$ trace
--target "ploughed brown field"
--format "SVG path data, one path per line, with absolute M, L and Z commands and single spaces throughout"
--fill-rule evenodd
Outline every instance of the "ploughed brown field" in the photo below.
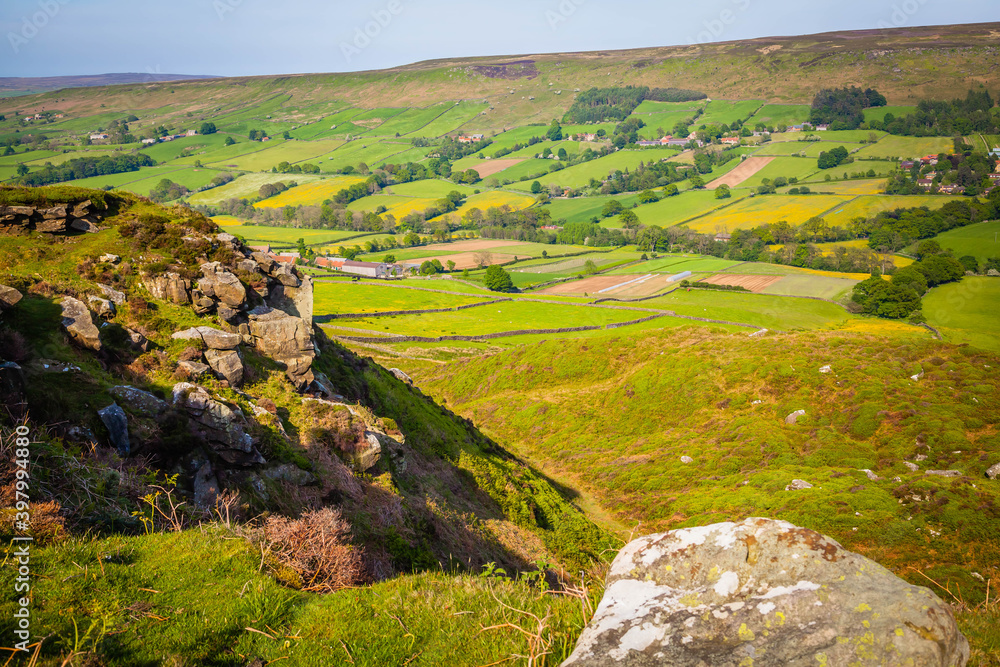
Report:
M 723 176 L 712 181 L 707 185 L 707 189 L 715 189 L 724 184 L 733 187 L 737 186 L 754 175 L 769 164 L 776 157 L 749 157 L 738 166 Z
M 732 274 L 717 274 L 702 280 L 702 282 L 719 285 L 738 286 L 743 287 L 753 292 L 761 292 L 767 288 L 783 279 L 783 276 L 754 275 Z
M 670 284 L 666 282 L 666 276 L 662 274 L 655 274 L 647 279 L 641 281 L 647 274 L 623 275 L 597 276 L 557 284 L 538 292 L 539 294 L 562 295 L 579 295 L 586 294 L 590 296 L 609 297 L 632 297 L 649 296 L 667 288 Z
M 479 174 L 482 179 L 492 175 L 523 162 L 526 158 L 512 158 L 510 159 L 497 159 L 485 161 L 472 167 Z

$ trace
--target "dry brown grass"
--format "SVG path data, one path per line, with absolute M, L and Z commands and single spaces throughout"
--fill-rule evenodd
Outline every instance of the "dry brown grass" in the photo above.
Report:
M 295 571 L 301 579 L 303 590 L 322 593 L 328 593 L 363 583 L 366 579 L 362 550 L 350 544 L 350 526 L 342 517 L 339 511 L 328 507 L 307 512 L 297 519 L 284 517 L 269 517 L 265 524 L 264 535 L 268 547 L 281 563 Z

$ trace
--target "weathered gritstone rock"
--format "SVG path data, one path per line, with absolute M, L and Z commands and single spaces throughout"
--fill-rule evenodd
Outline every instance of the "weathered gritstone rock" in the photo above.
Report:
M 799 479 L 795 479 L 788 485 L 785 488 L 786 491 L 791 490 L 803 490 L 813 488 L 813 485 L 803 480 Z
M 183 305 L 191 302 L 190 293 L 190 282 L 181 278 L 179 274 L 171 272 L 160 276 L 145 277 L 143 283 L 145 287 L 154 298 L 165 301 L 170 301 L 176 304 Z
M 793 425 L 797 423 L 798 419 L 806 414 L 805 410 L 798 410 L 788 415 L 785 419 L 785 424 Z
M 280 282 L 283 286 L 296 288 L 300 286 L 301 280 L 295 274 L 294 269 L 294 265 L 283 263 L 278 265 L 268 274 Z
M 215 476 L 210 462 L 205 462 L 196 472 L 193 480 L 194 502 L 197 507 L 208 508 L 214 506 L 217 500 L 219 493 L 219 483 Z
M 627 545 L 612 563 L 603 600 L 564 667 L 604 667 L 608 665 L 694 667 L 857 665 L 943 667 L 964 666 L 969 656 L 969 644 L 957 628 L 950 608 L 928 589 L 910 585 L 871 560 L 843 549 L 838 543 L 815 532 L 782 521 L 754 518 L 737 524 L 724 523 L 643 537 Z
M 956 470 L 925 470 L 925 475 L 941 476 L 946 477 L 960 477 L 964 474 L 960 471 Z
M 200 326 L 173 333 L 171 339 L 188 340 L 201 340 L 205 344 L 207 348 L 217 350 L 235 350 L 242 341 L 242 337 L 238 334 L 226 332 L 206 326 Z
M 88 302 L 98 316 L 104 318 L 113 318 L 116 313 L 116 309 L 114 303 L 106 299 L 94 296 L 88 297 Z
M 126 296 L 124 293 L 106 285 L 98 284 L 98 288 L 103 292 L 106 298 L 118 306 L 124 305 L 126 301 Z
M 0 285 L 0 311 L 6 310 L 14 307 L 24 296 L 18 290 L 4 285 Z
M 147 338 L 140 333 L 126 327 L 124 329 L 130 340 L 132 347 L 143 352 L 148 352 L 150 348 L 150 344 Z
M 205 351 L 205 358 L 211 368 L 220 378 L 225 380 L 233 387 L 237 387 L 241 385 L 244 377 L 244 369 L 241 358 L 238 352 L 234 350 L 227 350 L 223 351 L 212 349 Z
M 207 364 L 191 361 L 182 361 L 178 363 L 178 367 L 186 371 L 192 377 L 196 378 L 201 376 L 208 372 L 210 368 Z
M 233 308 L 238 309 L 246 304 L 247 297 L 245 287 L 235 275 L 227 270 L 219 262 L 204 263 L 200 268 L 204 277 L 198 281 L 198 289 L 206 296 Z
M 990 479 L 997 479 L 1000 475 L 1000 462 L 990 467 L 986 472 L 986 476 Z
M 80 301 L 71 297 L 64 297 L 61 303 L 62 309 L 62 325 L 73 340 L 81 346 L 94 351 L 100 351 L 101 345 L 99 331 L 94 324 L 90 310 Z
M 168 404 L 151 393 L 129 386 L 115 386 L 108 392 L 130 412 L 150 417 L 155 417 L 167 411 Z
M 286 366 L 286 374 L 299 391 L 304 391 L 315 380 L 310 368 L 316 354 L 310 323 L 300 318 L 293 317 L 282 311 L 263 308 L 259 308 L 249 313 L 248 330 L 255 348 L 264 355 Z
M 265 301 L 272 308 L 284 311 L 290 315 L 301 318 L 308 322 L 312 322 L 314 309 L 313 284 L 311 277 L 303 275 L 300 285 L 296 287 L 280 284 L 271 289 Z
M 242 412 L 212 398 L 204 388 L 188 383 L 179 383 L 173 387 L 173 402 L 176 407 L 185 411 L 191 419 L 190 424 L 193 433 L 209 446 L 217 455 L 229 464 L 248 466 L 266 462 L 256 449 L 252 438 L 246 431 L 248 425 Z
M 273 481 L 284 481 L 295 486 L 306 486 L 316 484 L 318 480 L 315 475 L 296 466 L 291 464 L 283 464 L 276 467 L 267 469 L 263 471 L 263 476 Z
M 397 368 L 392 368 L 388 370 L 392 374 L 399 380 L 413 387 L 413 382 L 410 376 L 403 371 Z
M 128 429 L 128 422 L 126 414 L 116 403 L 112 403 L 111 405 L 98 411 L 99 416 L 108 430 L 111 443 L 115 446 L 120 456 L 128 456 L 130 452 L 130 447 Z
M 253 252 L 251 256 L 261 270 L 266 274 L 270 274 L 277 265 L 277 262 L 267 254 L 262 252 Z

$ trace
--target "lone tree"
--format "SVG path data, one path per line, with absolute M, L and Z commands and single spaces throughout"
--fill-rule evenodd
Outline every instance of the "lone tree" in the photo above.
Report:
M 491 265 L 487 270 L 484 279 L 484 284 L 489 290 L 499 292 L 506 292 L 513 289 L 513 284 L 510 276 L 508 272 L 498 265 Z

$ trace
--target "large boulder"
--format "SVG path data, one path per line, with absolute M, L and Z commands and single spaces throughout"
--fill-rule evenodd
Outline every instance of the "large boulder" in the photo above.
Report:
M 95 312 L 99 317 L 109 319 L 114 317 L 116 313 L 116 308 L 114 303 L 110 300 L 94 296 L 88 297 L 88 302 Z
M 245 288 L 236 275 L 228 271 L 218 262 L 205 263 L 200 267 L 203 276 L 198 282 L 198 287 L 206 296 L 233 308 L 239 308 L 245 305 L 247 296 Z
M 236 350 L 222 350 L 210 349 L 205 352 L 205 358 L 208 364 L 220 379 L 226 380 L 231 387 L 237 387 L 241 385 L 244 377 L 244 369 L 240 355 Z
M 98 330 L 93 321 L 91 311 L 80 301 L 71 297 L 64 297 L 61 303 L 62 311 L 62 325 L 73 340 L 82 347 L 96 351 L 102 349 Z
M 144 278 L 143 284 L 154 298 L 164 301 L 170 301 L 177 304 L 186 304 L 190 302 L 190 282 L 181 278 L 179 274 L 170 272 L 160 276 L 152 276 Z
M 125 413 L 117 403 L 113 403 L 97 412 L 108 431 L 110 440 L 121 456 L 128 456 L 130 452 L 130 447 L 128 429 L 128 421 Z
M 164 413 L 169 407 L 167 403 L 151 393 L 127 385 L 113 387 L 109 393 L 131 413 L 149 417 L 154 417 Z
M 105 297 L 118 306 L 124 305 L 126 301 L 126 295 L 122 292 L 106 285 L 98 284 L 98 288 L 104 293 Z
M 928 589 L 908 584 L 875 562 L 844 549 L 838 543 L 818 533 L 782 521 L 754 518 L 737 524 L 724 523 L 648 536 L 628 544 L 612 563 L 603 600 L 564 666 L 659 665 L 686 667 L 757 665 L 913 665 L 947 667 L 964 665 L 969 657 L 969 644 L 957 628 L 950 607 Z
M 4 285 L 0 285 L 0 311 L 6 310 L 15 306 L 24 296 L 18 290 Z
M 283 311 L 264 308 L 257 308 L 249 314 L 248 328 L 255 348 L 266 356 L 285 365 L 287 375 L 299 391 L 304 391 L 315 379 L 310 367 L 315 357 L 315 351 L 311 323 L 300 318 L 291 316 Z
M 226 332 L 206 326 L 200 326 L 177 332 L 171 335 L 171 339 L 190 340 L 198 340 L 203 341 L 207 348 L 217 350 L 235 350 L 242 341 L 242 337 L 238 334 Z
M 997 479 L 1000 475 L 1000 462 L 990 467 L 986 472 L 986 476 L 990 479 Z
M 265 463 L 264 459 L 255 448 L 253 439 L 247 432 L 249 426 L 241 411 L 211 397 L 204 388 L 188 383 L 179 383 L 173 387 L 173 404 L 179 409 L 184 411 L 190 418 L 189 424 L 193 434 L 205 443 L 221 458 L 229 464 L 247 466 Z

